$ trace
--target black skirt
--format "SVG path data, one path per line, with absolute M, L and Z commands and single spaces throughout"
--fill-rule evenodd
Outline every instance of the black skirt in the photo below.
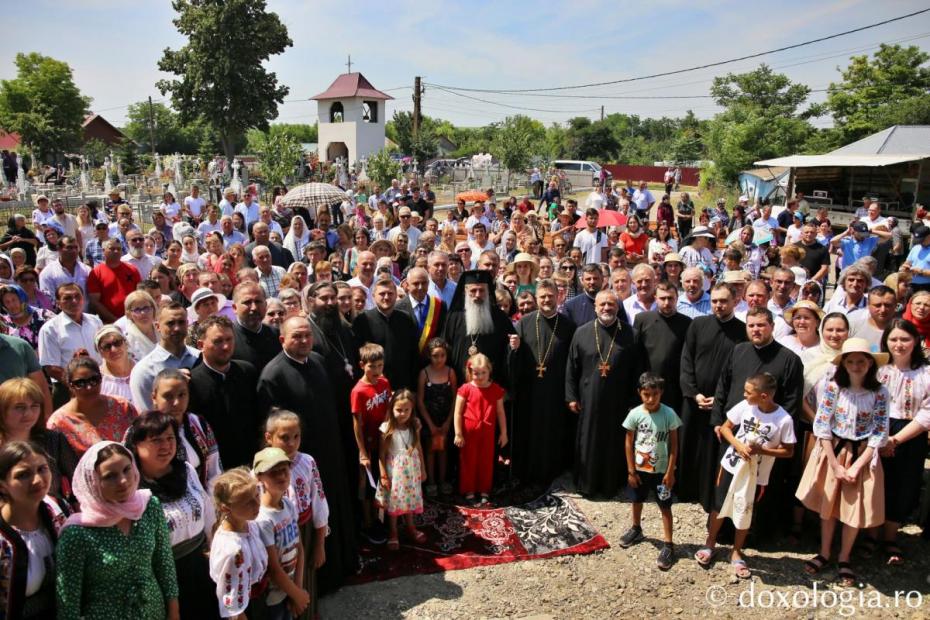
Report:
M 896 447 L 894 457 L 881 458 L 884 475 L 886 520 L 901 523 L 906 522 L 918 505 L 923 477 L 924 463 L 927 453 L 927 436 L 922 432 L 920 435 Z M 910 420 L 896 419 L 889 419 L 889 436 L 893 436 L 908 424 Z
M 179 590 L 179 597 L 180 617 L 184 620 L 219 619 L 219 605 L 216 595 L 216 585 L 212 580 L 209 574 L 209 561 L 206 553 L 207 549 L 205 545 L 179 558 L 174 559 Z

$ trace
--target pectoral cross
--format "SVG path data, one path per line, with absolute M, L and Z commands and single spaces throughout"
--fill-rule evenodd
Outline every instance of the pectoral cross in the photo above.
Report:
M 543 378 L 546 370 L 546 366 L 542 363 L 539 363 L 536 367 L 536 368 L 538 372 L 538 378 Z
M 610 365 L 607 361 L 603 361 L 599 363 L 598 368 L 600 372 L 600 377 L 607 377 L 610 369 Z

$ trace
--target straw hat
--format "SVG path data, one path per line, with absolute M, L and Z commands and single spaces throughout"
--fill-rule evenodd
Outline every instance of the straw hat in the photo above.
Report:
M 538 274 L 539 267 L 537 262 L 531 254 L 524 252 L 520 252 L 515 257 L 512 263 L 514 267 L 521 263 L 530 263 L 532 274 L 531 276 L 534 281 Z
M 825 315 L 824 311 L 815 303 L 809 300 L 798 301 L 794 306 L 784 311 L 784 319 L 789 325 L 793 318 L 795 311 L 799 309 L 805 309 L 809 310 L 818 316 L 819 320 L 822 320 Z
M 732 270 L 724 272 L 723 277 L 723 282 L 726 283 L 736 284 L 738 283 L 745 284 L 751 281 L 751 275 L 748 271 L 742 270 Z
M 842 362 L 843 357 L 850 353 L 861 353 L 869 355 L 874 359 L 876 365 L 880 366 L 886 364 L 889 359 L 889 354 L 872 352 L 868 340 L 861 338 L 849 338 L 842 345 L 841 353 L 834 357 L 833 364 L 839 366 Z
M 684 264 L 679 253 L 674 252 L 670 252 L 665 255 L 663 259 L 663 263 L 678 262 L 676 263 Z

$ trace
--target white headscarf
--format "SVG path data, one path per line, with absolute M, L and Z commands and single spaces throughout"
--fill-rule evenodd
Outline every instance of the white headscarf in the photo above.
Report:
M 304 219 L 300 215 L 292 217 L 288 232 L 283 241 L 284 248 L 288 249 L 296 260 L 300 260 L 303 255 L 303 248 L 310 243 L 310 231 Z M 294 222 L 299 219 L 303 225 L 303 233 L 299 236 L 295 235 L 294 230 Z

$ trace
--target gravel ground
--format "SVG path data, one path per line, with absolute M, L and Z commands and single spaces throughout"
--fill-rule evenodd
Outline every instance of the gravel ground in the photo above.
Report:
M 833 618 L 839 617 L 930 618 L 930 544 L 918 537 L 919 529 L 913 526 L 905 528 L 902 540 L 908 563 L 897 567 L 884 567 L 881 559 L 869 560 L 853 555 L 854 566 L 864 583 L 864 588 L 844 591 L 835 586 L 835 567 L 826 570 L 816 584 L 802 572 L 803 561 L 817 552 L 816 532 L 795 549 L 786 540 L 770 550 L 747 550 L 747 560 L 754 573 L 751 581 L 740 581 L 733 577 L 727 561 L 730 548 L 720 545 L 716 563 L 706 571 L 691 558 L 704 542 L 706 516 L 698 504 L 676 504 L 673 509 L 675 516 L 676 564 L 666 573 L 655 568 L 655 537 L 661 537 L 661 518 L 654 504 L 645 505 L 643 525 L 647 540 L 630 549 L 621 549 L 618 541 L 629 525 L 631 506 L 625 501 L 590 501 L 574 497 L 580 508 L 611 544 L 611 548 L 595 554 L 513 563 L 488 567 L 400 578 L 344 588 L 320 601 L 323 618 L 606 618 L 624 615 L 679 618 L 696 617 Z M 895 606 L 895 590 L 901 593 Z

